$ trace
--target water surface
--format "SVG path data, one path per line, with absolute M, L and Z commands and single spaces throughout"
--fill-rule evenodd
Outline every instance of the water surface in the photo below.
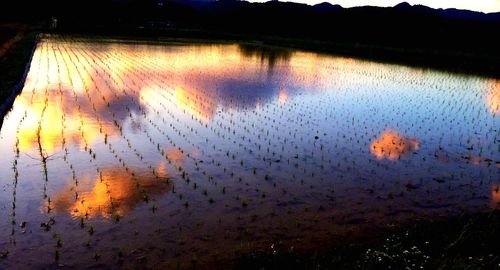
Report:
M 237 45 L 150 45 L 44 37 L 37 47 L 25 85 L 12 110 L 5 118 L 0 134 L 0 252 L 7 255 L 0 260 L 0 268 L 44 268 L 61 264 L 73 267 L 131 267 L 138 264 L 159 267 L 191 267 L 197 263 L 219 263 L 256 249 L 271 251 L 273 244 L 305 250 L 324 244 L 340 245 L 352 236 L 364 237 L 377 230 L 426 219 L 487 210 L 500 204 L 500 81 L 496 80 L 296 51 Z

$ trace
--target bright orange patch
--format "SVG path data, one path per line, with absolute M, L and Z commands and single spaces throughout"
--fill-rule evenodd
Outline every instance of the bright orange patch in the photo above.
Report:
M 383 159 L 396 160 L 402 156 L 419 149 L 419 143 L 417 139 L 413 138 L 406 138 L 401 135 L 397 132 L 393 130 L 387 129 L 370 145 L 370 152 L 374 155 L 379 159 Z

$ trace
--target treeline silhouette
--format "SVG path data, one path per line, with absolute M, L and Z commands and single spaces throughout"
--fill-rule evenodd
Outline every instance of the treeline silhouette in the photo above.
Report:
M 341 6 L 324 3 L 313 6 L 288 2 L 271 1 L 266 3 L 253 3 L 235 0 L 165 0 L 161 1 L 143 0 L 99 0 L 81 1 L 51 0 L 41 1 L 15 2 L 0 12 L 2 17 L 8 17 L 32 20 L 57 17 L 57 26 L 56 31 L 66 33 L 86 33 L 120 35 L 179 36 L 209 38 L 244 38 L 284 44 L 289 43 L 293 46 L 350 53 L 356 51 L 365 56 L 380 55 L 383 50 L 386 58 L 397 58 L 404 53 L 410 53 L 415 61 L 419 61 L 419 56 L 437 56 L 434 62 L 441 61 L 490 67 L 497 70 L 500 57 L 500 13 L 484 13 L 452 9 L 434 9 L 420 5 L 412 6 L 405 2 L 391 8 L 371 7 L 341 8 Z

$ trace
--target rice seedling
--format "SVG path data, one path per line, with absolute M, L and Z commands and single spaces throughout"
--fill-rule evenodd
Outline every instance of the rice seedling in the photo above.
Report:
M 339 226 L 346 223 L 343 216 L 368 216 L 372 208 L 383 223 L 396 212 L 395 220 L 412 220 L 409 212 L 450 214 L 462 211 L 445 205 L 460 205 L 474 197 L 476 203 L 490 207 L 497 198 L 499 150 L 498 113 L 489 106 L 498 89 L 494 81 L 463 78 L 436 73 L 402 69 L 395 77 L 396 67 L 355 60 L 321 56 L 298 54 L 292 57 L 293 61 L 280 63 L 269 74 L 253 57 L 241 56 L 230 46 L 155 46 L 112 43 L 108 48 L 99 43 L 68 38 L 54 39 L 43 39 L 35 54 L 29 80 L 0 133 L 0 150 L 10 168 L 0 168 L 2 178 L 9 179 L 13 194 L 8 197 L 11 207 L 9 224 L 12 242 L 20 229 L 19 220 L 27 220 L 25 211 L 30 211 L 43 222 L 39 231 L 51 230 L 63 234 L 66 242 L 73 242 L 79 233 L 88 234 L 103 251 L 97 258 L 107 265 L 109 254 L 120 254 L 122 247 L 111 250 L 97 244 L 107 242 L 111 246 L 120 246 L 120 232 L 140 236 L 134 228 L 139 220 L 150 228 L 161 227 L 158 231 L 150 229 L 158 239 L 167 239 L 174 228 L 187 233 L 206 235 L 207 228 L 221 224 L 231 232 L 239 222 L 257 221 L 253 233 L 266 238 L 260 219 L 268 215 L 291 225 L 284 226 L 288 238 L 294 237 L 291 227 L 299 227 L 305 236 L 311 235 L 311 225 L 323 220 Z M 43 213 L 35 212 L 18 194 L 28 192 L 25 178 L 36 184 L 32 188 L 43 194 L 40 204 Z M 64 217 L 65 213 L 73 218 L 73 227 L 84 229 L 75 231 L 50 222 L 51 217 Z M 140 237 L 121 237 L 139 246 L 149 233 L 141 232 Z M 98 230 L 119 232 L 114 237 L 93 232 L 99 226 Z M 166 242 L 166 251 L 180 248 Z M 135 255 L 148 263 L 152 256 Z M 37 172 L 32 170 L 33 159 L 38 166 Z M 225 241 L 235 241 L 232 236 L 225 235 Z M 62 252 L 62 246 L 56 243 L 56 252 Z M 408 208 L 408 212 L 397 212 L 403 206 Z M 90 259 L 97 251 L 89 250 Z M 152 239 L 152 246 L 160 241 Z

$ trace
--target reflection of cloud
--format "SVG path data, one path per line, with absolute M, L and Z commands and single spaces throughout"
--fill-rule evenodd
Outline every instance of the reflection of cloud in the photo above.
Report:
M 493 84 L 492 90 L 489 94 L 487 98 L 487 106 L 492 113 L 495 114 L 500 114 L 500 81 L 498 81 Z
M 283 105 L 284 104 L 285 104 L 288 98 L 288 95 L 286 90 L 285 89 L 281 89 L 279 92 L 278 99 L 279 103 Z
M 106 112 L 109 108 L 116 114 L 122 110 L 127 114 L 125 107 L 135 104 L 136 94 L 133 89 L 141 89 L 140 94 L 149 89 L 174 93 L 174 102 L 193 115 L 204 120 L 212 119 L 218 105 L 232 108 L 253 105 L 258 101 L 266 102 L 274 100 L 282 87 L 287 88 L 287 95 L 291 96 L 294 92 L 287 85 L 292 84 L 298 88 L 308 88 L 322 78 L 323 65 L 317 65 L 317 61 L 324 61 L 324 57 L 319 57 L 310 53 L 298 53 L 289 50 L 271 47 L 254 45 L 201 45 L 178 46 L 130 45 L 130 44 L 66 41 L 62 39 L 47 39 L 42 42 L 34 57 L 32 68 L 26 83 L 32 85 L 24 89 L 43 89 L 68 91 L 73 90 L 84 100 L 87 95 L 104 105 L 109 102 L 111 107 L 97 107 L 97 113 L 109 118 L 110 114 L 102 114 L 102 108 Z M 157 95 L 154 101 L 165 98 Z M 332 58 L 332 63 L 341 60 Z M 47 80 L 39 80 L 35 78 L 47 78 Z M 120 95 L 120 99 L 115 98 L 115 94 Z M 92 106 L 82 104 L 82 108 Z
M 57 147 L 62 146 L 63 140 L 67 143 L 72 143 L 82 145 L 84 140 L 89 143 L 94 141 L 99 133 L 99 127 L 95 125 L 95 120 L 82 114 L 82 118 L 80 119 L 78 110 L 74 107 L 65 109 L 62 105 L 59 98 L 52 97 L 47 100 L 47 105 L 45 109 L 45 102 L 41 100 L 35 101 L 30 105 L 25 95 L 18 97 L 16 104 L 24 111 L 25 109 L 29 114 L 34 116 L 27 119 L 24 124 L 20 127 L 19 134 L 19 146 L 21 150 L 32 150 L 38 148 L 37 139 L 39 134 L 42 149 L 44 150 L 45 154 L 53 154 Z M 104 131 L 114 135 L 114 130 L 110 129 L 106 126 Z M 37 116 L 41 115 L 43 110 L 43 119 L 37 119 Z M 38 135 L 38 131 L 39 125 L 41 128 Z
M 197 90 L 181 86 L 176 87 L 170 94 L 167 90 L 162 89 L 158 86 L 149 86 L 141 89 L 140 94 L 141 99 L 146 101 L 150 105 L 155 106 L 158 99 L 168 99 L 172 102 L 181 110 L 206 123 L 215 116 L 217 103 L 214 97 L 205 93 L 204 91 Z M 161 96 L 162 90 L 164 94 Z
M 185 110 L 196 118 L 206 122 L 214 116 L 216 111 L 216 104 L 214 100 L 208 95 L 203 95 L 201 91 L 185 87 L 176 87 L 174 94 L 176 104 L 181 108 Z
M 166 153 L 167 158 L 171 161 L 176 165 L 181 165 L 184 160 L 184 154 L 180 149 L 171 147 L 172 148 L 169 148 L 165 151 Z
M 138 174 L 134 177 L 128 172 L 123 169 L 108 169 L 102 171 L 102 177 L 98 175 L 93 179 L 91 184 L 88 188 L 78 189 L 77 190 L 72 189 L 55 194 L 53 202 L 55 210 L 59 212 L 67 212 L 72 216 L 77 217 L 81 216 L 110 218 L 114 215 L 125 215 L 138 203 L 144 200 L 145 194 L 152 196 L 166 192 L 172 189 L 172 184 L 157 178 L 151 174 L 145 173 Z M 164 164 L 160 164 L 157 169 L 160 177 L 166 178 Z M 76 190 L 79 194 L 76 199 Z
M 116 83 L 120 80 L 116 77 L 106 76 L 99 66 L 94 63 L 91 58 L 73 49 L 79 46 L 74 44 L 62 41 L 41 41 L 34 54 L 30 69 L 22 92 L 15 102 L 16 111 L 26 112 L 28 116 L 19 129 L 19 149 L 25 151 L 38 151 L 38 136 L 40 140 L 40 145 L 45 155 L 51 155 L 64 143 L 82 146 L 86 143 L 90 145 L 105 134 L 113 136 L 118 134 L 118 129 L 114 122 L 120 123 L 129 117 L 129 111 L 139 111 L 137 96 L 125 94 L 121 91 L 115 91 Z M 119 71 L 122 65 L 116 66 L 111 63 L 107 72 Z
M 370 146 L 370 152 L 374 155 L 379 159 L 383 159 L 396 160 L 412 151 L 419 149 L 419 141 L 415 138 L 406 138 L 401 135 L 394 130 L 386 129 Z
M 161 46 L 69 41 L 62 39 L 44 39 L 35 52 L 22 94 L 16 101 L 18 111 L 27 111 L 29 116 L 20 129 L 20 150 L 37 149 L 37 130 L 41 123 L 41 143 L 43 151 L 50 156 L 63 142 L 78 145 L 90 145 L 101 137 L 120 134 L 116 122 L 121 124 L 128 118 L 130 112 L 143 111 L 140 98 L 152 106 L 157 106 L 159 101 L 167 107 L 172 104 L 206 123 L 215 116 L 218 107 L 234 108 L 260 105 L 277 99 L 282 104 L 295 94 L 294 89 L 314 89 L 313 85 L 331 84 L 331 69 L 326 69 L 322 66 L 359 68 L 358 63 L 339 58 L 328 59 L 309 53 L 298 53 L 271 47 L 227 45 L 199 46 Z M 42 120 L 37 119 L 44 111 Z M 165 108 L 156 107 L 160 112 Z M 259 65 L 258 61 L 268 63 Z
M 49 155 L 55 152 L 57 148 L 62 146 L 64 140 L 66 144 L 75 144 L 83 147 L 85 143 L 90 145 L 105 134 L 109 136 L 113 136 L 118 134 L 118 128 L 113 124 L 114 120 L 122 122 L 128 117 L 128 113 L 125 108 L 126 104 L 133 111 L 139 110 L 130 97 L 108 98 L 109 102 L 109 107 L 102 102 L 95 102 L 91 105 L 85 101 L 86 97 L 83 95 L 77 95 L 81 105 L 79 110 L 74 101 L 73 97 L 69 95 L 69 91 L 63 91 L 64 95 L 58 96 L 50 94 L 47 98 L 41 94 L 34 96 L 31 103 L 27 93 L 23 94 L 16 99 L 16 107 L 22 111 L 27 111 L 27 114 L 33 116 L 28 118 L 19 129 L 19 146 L 21 150 L 32 150 L 38 147 L 37 139 L 39 134 L 42 148 L 45 154 Z M 99 96 L 95 91 L 90 91 L 97 100 Z M 43 112 L 43 119 L 39 118 Z M 37 133 L 40 126 L 40 134 Z M 96 116 L 101 120 L 98 122 Z
M 495 207 L 499 207 L 500 205 L 500 186 L 494 186 L 492 187 L 491 198 L 492 206 Z

